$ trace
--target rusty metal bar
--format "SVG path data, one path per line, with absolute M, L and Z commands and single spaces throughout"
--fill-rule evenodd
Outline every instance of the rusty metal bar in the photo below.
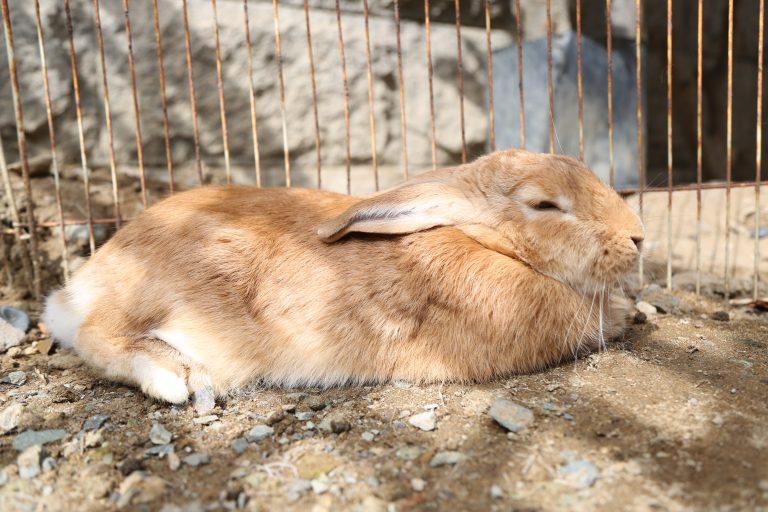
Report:
M 492 58 L 491 25 L 490 10 L 491 4 L 490 0 L 485 0 L 485 14 L 486 38 L 488 77 L 489 109 L 490 137 L 490 143 L 491 151 L 496 151 L 495 128 L 494 94 L 493 93 L 493 71 Z
M 2 10 L 8 62 L 10 75 L 17 135 L 19 158 L 21 162 L 22 174 L 26 197 L 27 217 L 30 228 L 30 256 L 32 260 L 32 286 L 35 299 L 41 299 L 41 283 L 37 235 L 35 225 L 35 206 L 32 194 L 30 171 L 28 160 L 21 99 L 12 27 L 7 0 L 2 0 Z
M 20 217 L 7 166 L 2 139 L 0 135 L 0 172 L 8 201 L 12 221 L 14 224 L 14 229 L 11 233 L 15 236 L 20 252 L 20 257 L 26 281 L 31 288 L 34 284 L 32 267 L 29 254 L 26 249 L 26 244 L 22 230 Z M 39 222 L 35 225 L 39 228 Z
M 462 147 L 462 163 L 466 163 L 467 159 L 467 151 L 465 129 L 464 92 L 464 74 L 462 56 L 461 27 L 460 10 L 460 0 L 455 0 L 455 16 L 456 28 L 457 50 L 458 83 L 459 87 L 461 135 Z
M 612 70 L 612 23 L 611 18 L 612 4 L 611 0 L 606 0 L 606 35 L 607 57 L 607 93 L 608 115 L 609 168 L 609 184 L 613 189 L 614 183 L 614 151 L 613 128 L 613 93 Z
M 584 161 L 584 130 L 583 107 L 583 85 L 582 62 L 582 34 L 581 11 L 581 0 L 576 0 L 576 14 L 577 36 L 577 84 L 578 106 L 578 121 L 579 143 L 579 156 L 580 160 Z M 638 56 L 638 62 L 640 60 Z
M 363 0 L 365 38 L 367 70 L 368 97 L 369 101 L 369 118 L 373 175 L 375 190 L 379 191 L 378 161 L 376 141 L 376 132 L 373 87 L 372 62 L 369 29 L 369 19 L 368 0 Z
M 68 42 L 70 65 L 72 76 L 73 88 L 80 149 L 81 168 L 83 175 L 85 202 L 89 240 L 89 246 L 91 254 L 95 251 L 95 239 L 93 225 L 93 219 L 90 188 L 90 171 L 87 164 L 87 158 L 85 146 L 83 121 L 79 88 L 79 83 L 76 54 L 73 35 L 73 28 L 69 0 L 64 0 L 65 23 L 68 36 Z
M 702 147 L 703 81 L 703 0 L 698 0 L 697 27 L 697 165 L 697 175 L 696 206 L 697 210 L 696 217 L 697 221 L 696 232 L 696 275 L 695 292 L 699 296 L 701 288 L 701 240 L 702 218 L 702 195 L 701 191 L 702 177 L 702 163 L 703 151 Z
M 316 174 L 317 188 L 321 188 L 322 183 L 321 174 L 321 148 L 318 107 L 316 87 L 314 62 L 309 13 L 308 0 L 304 0 L 304 8 L 307 42 L 309 66 L 311 83 L 315 134 L 316 162 Z
M 727 72 L 727 96 L 726 119 L 726 175 L 725 228 L 725 273 L 724 277 L 725 281 L 724 300 L 728 302 L 730 294 L 730 240 L 731 196 L 732 160 L 732 128 L 733 106 L 733 18 L 734 0 L 729 0 L 728 7 L 728 23 Z
M 223 147 L 225 163 L 225 169 L 227 184 L 231 184 L 232 182 L 228 136 L 228 131 L 225 100 L 222 65 L 219 37 L 218 16 L 216 0 L 211 0 L 213 16 L 214 36 L 214 42 L 217 84 L 220 112 Z
M 191 45 L 188 17 L 187 0 L 182 0 L 183 26 L 184 30 L 185 48 L 186 53 L 188 86 L 190 99 L 190 105 L 192 117 L 193 140 L 194 142 L 196 166 L 199 184 L 202 185 L 204 181 L 199 136 L 197 112 L 197 103 L 195 89 L 194 76 L 192 64 Z
M 250 109 L 255 168 L 256 180 L 256 186 L 261 188 L 261 171 L 259 145 L 257 125 L 256 106 L 256 101 L 253 78 L 253 56 L 251 39 L 250 34 L 248 6 L 248 0 L 243 0 L 244 16 L 244 30 L 245 40 L 248 58 L 248 63 L 249 81 L 248 79 Z
M 672 193 L 673 177 L 673 156 L 672 137 L 673 133 L 672 118 L 672 84 L 673 76 L 672 55 L 673 57 L 672 46 L 673 42 L 672 35 L 672 17 L 673 9 L 672 0 L 667 0 L 667 100 L 667 184 L 668 194 L 667 217 L 668 222 L 667 229 L 667 289 L 672 290 L 672 207 L 673 197 Z
M 516 30 L 517 52 L 517 71 L 518 77 L 519 99 L 520 136 L 520 147 L 524 149 L 525 147 L 525 119 L 524 98 L 523 75 L 523 58 L 522 35 L 522 26 L 520 0 L 515 0 L 516 18 Z
M 764 0 L 760 0 L 759 4 L 758 31 L 759 29 L 758 44 L 757 81 L 756 129 L 756 165 L 755 178 L 756 184 L 761 181 L 762 150 L 762 99 L 763 77 L 763 64 L 764 24 Z M 754 265 L 753 286 L 753 299 L 757 300 L 759 291 L 760 229 L 761 214 L 760 207 L 760 185 L 755 184 L 755 191 Z
M 431 25 L 429 7 L 429 0 L 424 0 L 425 21 L 426 49 L 428 76 L 429 95 L 430 107 L 431 133 L 431 148 L 432 168 L 436 170 L 436 129 L 433 84 L 433 70 L 431 46 Z
M 283 62 L 281 46 L 278 8 L 278 4 L 277 0 L 273 0 L 273 16 L 275 35 L 275 41 L 277 68 L 279 88 L 281 114 L 284 155 L 284 163 L 286 187 L 291 187 L 291 177 L 290 158 L 288 140 L 288 133 L 285 102 L 285 91 L 283 73 Z
M 635 31 L 636 82 L 636 106 L 637 140 L 638 179 L 639 191 L 639 216 L 642 223 L 644 217 L 643 204 L 643 194 L 645 183 L 645 179 L 643 131 L 642 94 L 642 33 L 641 29 L 642 25 L 642 0 L 636 0 L 635 5 L 636 10 Z M 580 122 L 580 150 L 583 159 L 583 106 L 581 93 L 579 94 Z M 641 251 L 639 262 L 638 274 L 639 280 L 639 285 L 642 286 L 644 281 L 644 259 Z M 579 40 L 579 53 L 581 52 Z M 579 72 L 579 83 L 581 77 Z
M 139 100 L 136 79 L 132 36 L 129 11 L 129 0 L 123 0 L 123 5 L 127 43 L 129 68 L 132 93 L 133 106 L 135 123 L 135 134 L 137 150 L 137 158 L 139 167 L 142 202 L 144 209 L 148 207 L 148 202 L 146 180 L 143 155 L 143 145 L 140 119 Z
M 40 13 L 39 0 L 34 0 L 35 18 L 38 40 L 38 45 L 41 62 L 41 72 L 43 80 L 44 90 L 44 95 L 51 151 L 51 169 L 54 180 L 54 193 L 56 202 L 58 219 L 58 225 L 60 229 L 59 237 L 62 253 L 62 266 L 65 282 L 68 282 L 70 273 L 69 266 L 69 259 L 67 253 L 66 235 L 64 231 L 64 218 L 62 198 L 60 182 L 60 174 L 56 147 L 55 130 L 52 105 L 50 92 L 47 62 L 45 47 L 45 40 Z
M 546 20 L 547 42 L 547 61 L 548 83 L 549 115 L 549 153 L 554 153 L 554 139 L 555 135 L 554 130 L 554 114 L 553 79 L 552 50 L 552 33 L 551 10 L 551 0 L 546 0 Z
M 346 68 L 346 62 L 343 38 L 343 32 L 341 16 L 341 12 L 339 0 L 336 0 L 335 5 L 338 33 L 338 45 L 339 49 L 342 74 L 343 98 L 343 106 L 345 125 L 345 154 L 346 176 L 347 194 L 351 196 L 351 168 L 350 145 L 350 125 L 349 102 L 349 92 Z
M 155 39 L 159 76 L 160 88 L 160 93 L 163 116 L 163 128 L 167 168 L 169 183 L 169 192 L 172 196 L 174 192 L 174 182 L 172 156 L 170 142 L 170 133 L 167 108 L 167 102 L 165 82 L 165 76 L 161 35 L 160 30 L 158 6 L 158 0 L 153 0 L 153 11 Z
M 403 72 L 402 61 L 401 34 L 400 36 L 400 15 L 399 0 L 394 0 L 394 11 L 396 30 L 396 45 L 398 68 L 399 91 L 400 99 L 401 121 L 402 152 L 403 164 L 403 170 L 404 178 L 408 179 L 408 164 L 407 153 L 406 130 L 406 113 L 405 96 Z
M 110 168 L 112 187 L 114 216 L 118 219 L 118 228 L 120 224 L 119 220 L 121 216 L 120 209 L 120 200 L 119 196 L 116 159 L 114 147 L 114 137 L 112 125 L 111 107 L 109 93 L 103 36 L 101 25 L 99 0 L 92 0 L 94 16 L 94 24 L 96 32 L 99 51 L 102 81 L 104 109 L 108 140 Z

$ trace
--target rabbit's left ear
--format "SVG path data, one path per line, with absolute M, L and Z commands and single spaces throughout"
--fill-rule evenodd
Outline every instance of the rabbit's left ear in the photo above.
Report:
M 407 234 L 439 226 L 454 225 L 458 223 L 471 221 L 476 215 L 472 204 L 465 194 L 455 187 L 441 181 L 427 181 L 423 182 L 412 182 L 362 201 L 351 207 L 339 216 L 320 225 L 317 231 L 318 236 L 326 242 L 333 242 L 352 232 L 387 234 Z

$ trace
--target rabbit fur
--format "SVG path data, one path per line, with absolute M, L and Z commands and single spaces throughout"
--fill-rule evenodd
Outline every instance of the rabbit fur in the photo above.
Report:
M 208 187 L 177 194 L 154 205 L 116 233 L 72 278 L 67 286 L 49 295 L 42 318 L 55 338 L 109 378 L 138 386 L 148 395 L 173 403 L 185 402 L 191 392 L 210 385 L 218 395 L 254 382 L 278 385 L 334 385 L 402 379 L 412 381 L 478 381 L 539 369 L 589 350 L 622 333 L 629 307 L 618 285 L 635 267 L 644 233 L 639 216 L 580 162 L 568 157 L 510 150 L 497 152 L 460 167 L 427 172 L 389 190 L 362 198 L 309 189 L 259 189 L 248 187 Z

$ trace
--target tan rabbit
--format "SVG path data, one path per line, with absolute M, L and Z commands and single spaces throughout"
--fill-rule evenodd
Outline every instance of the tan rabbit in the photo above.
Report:
M 635 267 L 644 233 L 639 217 L 581 163 L 566 157 L 512 150 L 495 153 L 460 167 L 429 172 L 382 193 L 360 199 L 317 190 L 234 187 L 201 188 L 173 196 L 148 209 L 103 246 L 63 289 L 49 296 L 43 318 L 54 336 L 109 378 L 138 385 L 146 394 L 174 403 L 184 402 L 191 392 L 209 384 L 218 395 L 256 381 L 280 385 L 333 385 L 402 379 L 420 382 L 451 380 L 476 381 L 543 368 L 622 333 L 628 308 L 616 285 Z

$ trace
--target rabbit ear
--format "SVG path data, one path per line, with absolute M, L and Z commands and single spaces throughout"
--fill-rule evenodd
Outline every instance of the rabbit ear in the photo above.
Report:
M 472 204 L 463 192 L 444 182 L 426 181 L 407 183 L 399 187 L 364 200 L 351 207 L 339 216 L 320 225 L 317 231 L 320 238 L 327 242 L 333 242 L 352 232 L 391 234 L 406 234 L 439 226 L 454 225 L 474 217 Z

